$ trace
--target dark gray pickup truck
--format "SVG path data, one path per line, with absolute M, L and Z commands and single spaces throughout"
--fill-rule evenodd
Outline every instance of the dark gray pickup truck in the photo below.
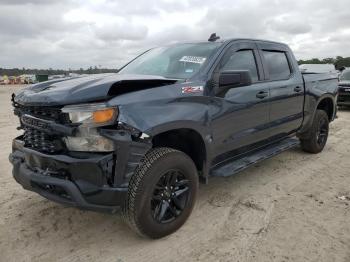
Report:
M 339 78 L 339 91 L 338 95 L 337 104 L 339 106 L 344 106 L 349 107 L 350 105 L 350 69 L 346 69 L 344 70 L 343 70 Z
M 329 124 L 336 116 L 337 77 L 329 74 L 301 74 L 294 56 L 287 45 L 275 42 L 247 39 L 219 40 L 215 37 L 206 42 L 182 43 L 152 49 L 142 54 L 123 67 L 119 73 L 86 76 L 72 79 L 55 80 L 30 86 L 12 97 L 15 114 L 20 118 L 20 127 L 24 134 L 13 140 L 13 150 L 9 158 L 13 166 L 13 176 L 25 189 L 33 191 L 53 201 L 89 210 L 115 212 L 120 208 L 126 221 L 137 233 L 153 238 L 159 238 L 174 232 L 187 220 L 194 206 L 199 181 L 206 183 L 211 176 L 229 176 L 253 164 L 300 144 L 304 151 L 315 153 L 321 152 L 327 141 Z

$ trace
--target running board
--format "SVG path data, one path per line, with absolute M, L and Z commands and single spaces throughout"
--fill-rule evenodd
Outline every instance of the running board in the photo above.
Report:
M 288 138 L 265 147 L 259 150 L 253 152 L 241 158 L 237 158 L 230 162 L 227 162 L 223 164 L 213 168 L 210 173 L 211 176 L 220 176 L 225 177 L 233 175 L 247 168 L 248 167 L 261 161 L 272 157 L 282 152 L 292 148 L 299 145 L 299 140 L 295 138 Z

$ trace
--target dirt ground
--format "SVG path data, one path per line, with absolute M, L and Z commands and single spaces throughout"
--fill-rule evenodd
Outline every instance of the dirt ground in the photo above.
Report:
M 0 86 L 0 255 L 0 261 L 111 261 L 115 262 L 128 261 L 324 261 L 350 261 L 350 110 L 340 110 L 336 121 L 332 123 L 330 136 L 323 154 L 313 155 L 304 153 L 298 148 L 294 149 L 254 166 L 239 174 L 228 178 L 211 178 L 208 185 L 201 185 L 198 200 L 194 211 L 184 226 L 174 234 L 161 240 L 149 240 L 138 237 L 123 224 L 119 215 L 110 215 L 78 210 L 51 202 L 34 193 L 24 190 L 12 178 L 8 155 L 11 149 L 11 139 L 20 131 L 16 131 L 17 121 L 13 115 L 10 105 L 10 93 L 21 88 Z

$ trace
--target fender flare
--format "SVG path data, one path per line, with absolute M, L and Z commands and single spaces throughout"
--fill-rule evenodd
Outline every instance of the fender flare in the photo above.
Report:
M 320 103 L 326 99 L 331 99 L 333 104 L 333 115 L 331 119 L 331 122 L 335 117 L 337 109 L 336 111 L 336 109 L 337 105 L 333 94 L 329 93 L 325 93 L 319 97 L 315 103 L 315 105 L 313 108 L 313 110 L 309 119 L 306 123 L 304 123 L 302 127 L 297 133 L 297 135 L 299 138 L 306 139 L 309 137 L 309 131 L 316 113 L 318 106 L 319 108 Z
M 211 161 L 211 145 L 212 139 L 209 127 L 197 122 L 193 121 L 175 121 L 173 122 L 164 124 L 153 127 L 150 129 L 145 131 L 146 134 L 150 136 L 151 140 L 152 138 L 163 133 L 184 129 L 192 131 L 196 133 L 200 136 L 204 146 L 205 155 L 203 157 L 203 168 L 200 177 L 204 180 L 204 184 L 208 182 L 209 170 L 209 164 Z
M 326 99 L 331 99 L 333 106 L 333 115 L 330 120 L 330 121 L 334 120 L 336 113 L 336 111 L 337 103 L 336 103 L 334 95 L 333 95 L 329 93 L 325 93 L 327 94 L 323 94 L 317 101 L 317 103 L 314 109 L 314 111 L 312 115 L 312 119 L 314 119 L 316 112 L 317 108 L 319 107 L 320 103 Z

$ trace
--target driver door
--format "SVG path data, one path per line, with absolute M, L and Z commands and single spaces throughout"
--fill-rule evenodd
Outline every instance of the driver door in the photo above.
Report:
M 214 94 L 216 103 L 215 112 L 213 112 L 213 138 L 215 142 L 215 155 L 229 154 L 233 156 L 245 152 L 263 145 L 269 137 L 268 127 L 269 117 L 269 99 L 270 95 L 268 87 L 259 83 L 264 78 L 261 61 L 256 46 L 254 42 L 239 42 L 232 45 L 226 50 L 219 63 L 214 71 L 214 75 L 225 71 L 234 70 L 249 70 L 252 78 L 252 84 L 248 86 L 234 87 L 230 89 L 223 95 Z

